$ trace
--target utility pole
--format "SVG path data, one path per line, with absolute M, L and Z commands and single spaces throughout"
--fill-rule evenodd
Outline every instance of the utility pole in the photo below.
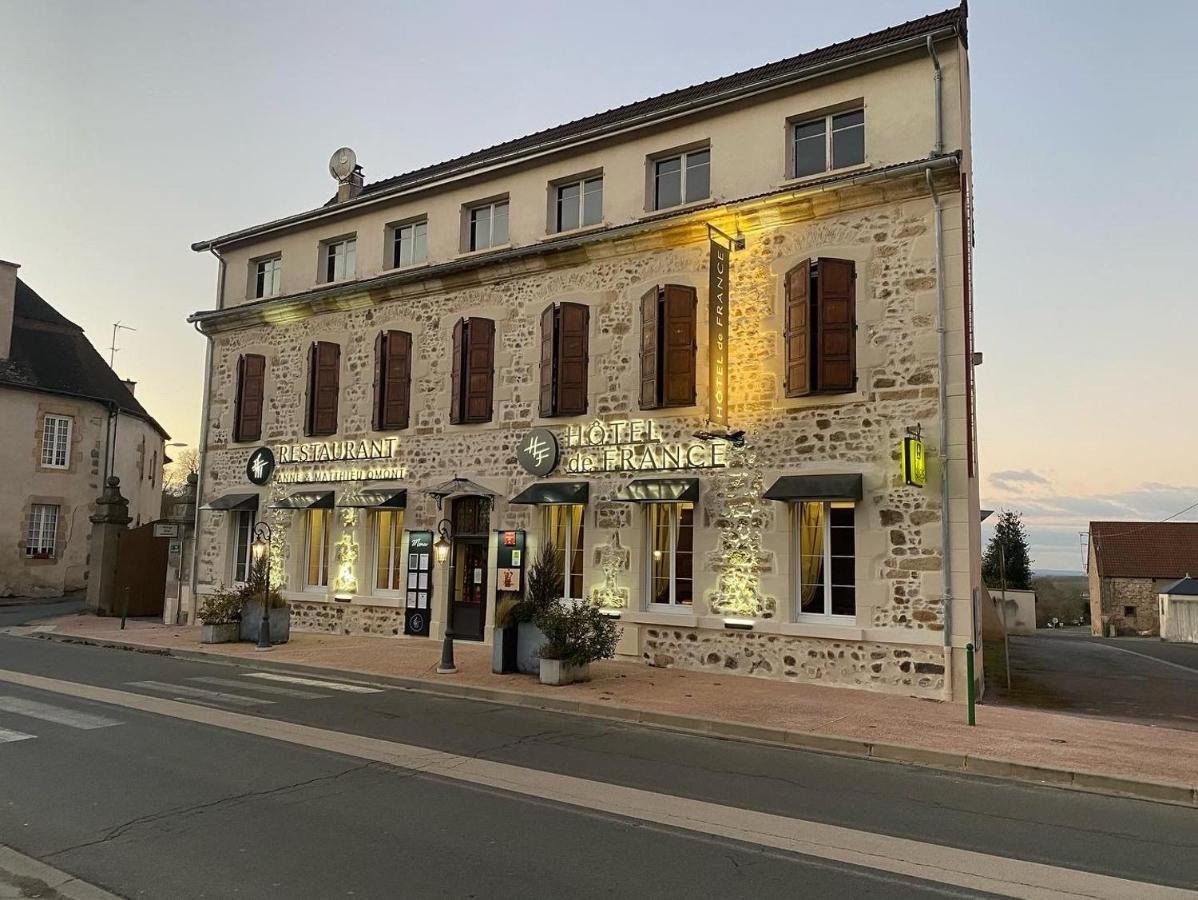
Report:
M 117 338 L 118 330 L 137 331 L 133 327 L 125 325 L 119 322 L 113 323 L 113 331 L 112 342 L 110 346 L 110 366 L 115 372 L 114 364 L 115 352 L 117 352 Z

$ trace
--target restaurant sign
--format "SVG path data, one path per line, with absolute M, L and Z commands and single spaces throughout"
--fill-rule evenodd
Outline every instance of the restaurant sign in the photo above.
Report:
M 315 441 L 256 448 L 247 463 L 247 476 L 253 484 L 264 485 L 273 478 L 276 483 L 289 484 L 327 483 L 378 480 L 400 480 L 407 477 L 407 467 L 397 462 L 398 437 L 385 437 L 366 440 Z

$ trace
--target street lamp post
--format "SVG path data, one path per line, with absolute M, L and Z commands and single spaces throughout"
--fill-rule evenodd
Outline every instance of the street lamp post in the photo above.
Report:
M 270 557 L 269 553 L 272 529 L 267 522 L 262 521 L 255 525 L 252 550 L 255 562 L 255 568 L 262 572 L 262 598 L 263 608 L 256 650 L 261 651 L 268 651 L 272 649 L 270 634 L 269 614 L 270 590 Z
M 452 523 L 447 519 L 443 519 L 437 524 L 438 538 L 434 544 L 434 556 L 439 566 L 445 564 L 450 555 L 452 535 Z M 442 658 L 436 669 L 437 674 L 452 674 L 457 672 L 454 656 L 453 637 L 447 621 L 443 643 Z

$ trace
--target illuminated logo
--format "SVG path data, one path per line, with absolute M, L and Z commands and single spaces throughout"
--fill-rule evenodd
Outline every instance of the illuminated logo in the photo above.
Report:
M 247 477 L 252 484 L 263 485 L 269 481 L 274 471 L 276 463 L 273 451 L 268 447 L 263 446 L 255 450 L 251 455 L 247 463 L 246 470 Z
M 548 475 L 557 467 L 559 451 L 557 439 L 554 433 L 544 428 L 533 428 L 523 437 L 517 446 L 517 460 L 523 469 L 533 475 L 538 476 Z
M 914 437 L 907 437 L 903 439 L 902 457 L 902 468 L 905 485 L 923 487 L 926 483 L 926 463 L 925 446 L 922 440 Z

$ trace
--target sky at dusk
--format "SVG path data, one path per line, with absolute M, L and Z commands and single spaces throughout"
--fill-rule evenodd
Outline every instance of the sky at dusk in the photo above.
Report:
M 216 261 L 188 249 L 191 242 L 318 205 L 334 191 L 326 160 L 342 144 L 355 148 L 368 180 L 379 179 L 601 110 L 842 40 L 942 9 L 934 0 L 892 2 L 764 0 L 740 7 L 723 2 L 482 3 L 73 2 L 2 0 L 0 38 L 0 257 L 22 264 L 21 277 L 85 331 L 107 359 L 113 321 L 137 328 L 121 335 L 115 367 L 176 441 L 197 440 L 205 344 L 184 318 L 214 304 Z M 970 10 L 977 237 L 975 268 L 979 424 L 982 505 L 1023 511 L 1036 569 L 1082 569 L 1081 533 L 1090 519 L 1165 518 L 1198 500 L 1198 415 L 1194 415 L 1198 289 L 1188 264 L 1195 257 L 1198 135 L 1192 103 L 1198 80 L 1192 37 L 1198 30 L 1198 4 L 975 0 Z

